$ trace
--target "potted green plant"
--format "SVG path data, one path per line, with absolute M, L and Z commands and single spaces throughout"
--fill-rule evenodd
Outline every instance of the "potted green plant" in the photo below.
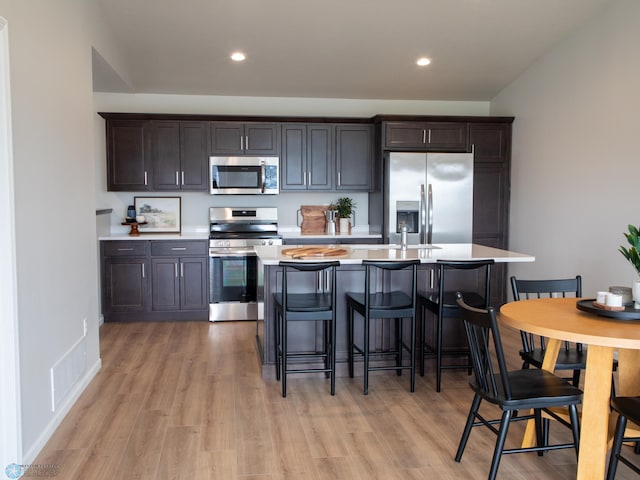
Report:
M 350 225 L 350 220 L 356 205 L 353 199 L 349 197 L 341 197 L 331 204 L 332 209 L 338 210 L 339 222 L 339 231 L 342 233 L 349 233 Z
M 623 233 L 630 247 L 620 246 L 619 250 L 626 259 L 631 263 L 639 277 L 632 285 L 632 293 L 634 302 L 634 306 L 636 309 L 640 309 L 640 236 L 639 229 L 635 226 L 630 224 L 628 227 L 628 233 Z

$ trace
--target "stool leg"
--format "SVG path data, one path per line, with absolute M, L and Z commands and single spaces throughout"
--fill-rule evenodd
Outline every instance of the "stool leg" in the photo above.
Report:
M 442 360 L 442 311 L 440 311 L 436 321 L 437 321 L 436 334 L 436 391 L 439 392 L 441 391 L 441 382 Z
M 425 350 L 426 332 L 426 328 L 425 311 L 424 306 L 421 301 L 418 307 L 419 315 L 418 323 L 419 327 L 418 336 L 418 341 L 420 342 L 419 349 L 420 372 L 420 376 L 424 377 L 425 373 Z
M 347 309 L 348 331 L 348 361 L 349 377 L 352 378 L 354 377 L 354 365 L 353 352 L 354 330 L 354 320 L 353 309 L 349 303 Z
M 368 395 L 369 366 L 369 342 L 370 330 L 369 317 L 366 311 L 364 318 L 364 343 L 363 347 L 364 357 L 364 395 Z
M 396 347 L 397 351 L 396 360 L 396 367 L 402 367 L 402 319 L 396 317 L 395 321 L 396 339 Z M 401 376 L 402 372 L 402 368 L 396 369 L 397 376 Z
M 275 349 L 276 371 L 276 380 L 280 381 L 281 376 L 280 351 L 280 341 L 281 343 L 280 334 L 280 324 L 281 318 L 280 313 L 277 309 L 275 317 L 275 326 L 274 330 L 275 338 Z
M 331 338 L 330 345 L 330 351 L 331 359 L 330 357 L 331 379 L 331 395 L 335 395 L 336 365 L 336 325 L 335 310 L 333 317 L 331 321 L 330 334 Z
M 330 353 L 330 345 L 329 330 L 330 328 L 329 321 L 324 320 L 326 321 L 322 321 L 323 330 L 324 350 L 324 368 L 328 370 L 331 364 Z M 330 378 L 330 372 L 325 372 L 325 378 Z
M 415 391 L 415 356 L 416 328 L 416 324 L 415 311 L 410 320 L 410 391 L 413 392 Z
M 281 337 L 282 363 L 281 361 L 282 369 L 282 397 L 286 397 L 286 389 L 287 367 L 287 355 L 288 351 L 287 330 L 287 325 L 286 312 L 283 312 L 281 328 Z

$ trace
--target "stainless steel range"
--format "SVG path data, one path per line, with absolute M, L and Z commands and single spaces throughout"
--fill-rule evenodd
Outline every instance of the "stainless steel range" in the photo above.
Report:
M 277 208 L 265 207 L 237 208 L 227 208 L 211 207 L 209 214 L 210 220 L 209 255 L 210 278 L 209 299 L 209 321 L 240 320 L 257 320 L 257 295 L 258 281 L 257 258 L 253 247 L 261 245 L 282 245 L 282 236 L 278 234 Z

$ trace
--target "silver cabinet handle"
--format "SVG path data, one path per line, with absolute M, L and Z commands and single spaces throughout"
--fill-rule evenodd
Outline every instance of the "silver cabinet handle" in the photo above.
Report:
M 179 171 L 176 171 L 175 174 L 175 181 L 176 185 L 179 185 Z
M 240 138 L 240 150 L 243 150 L 244 148 L 244 136 L 241 135 Z
M 175 277 L 178 278 L 178 263 L 175 263 L 174 266 L 175 273 Z
M 172 247 L 171 250 L 174 251 L 185 251 L 186 249 L 186 247 Z
M 183 170 L 181 173 L 181 184 L 183 185 L 185 184 L 184 177 L 185 175 Z
M 431 129 L 428 129 L 428 142 L 430 145 L 431 141 Z
M 145 278 L 146 277 L 145 272 L 145 264 L 143 263 L 141 264 L 142 270 L 142 278 Z
M 303 185 L 306 186 L 307 186 L 307 172 L 303 172 Z
M 423 129 L 423 136 L 422 143 L 425 144 L 426 142 L 426 129 Z
M 133 251 L 133 248 L 117 248 L 117 251 Z
M 248 135 L 246 135 L 245 138 L 245 147 L 248 151 L 249 147 L 249 144 Z
M 341 173 L 342 172 L 338 171 L 338 186 L 341 186 Z
M 145 186 L 148 185 L 148 176 L 147 171 L 144 171 L 144 184 Z
M 308 174 L 308 184 L 310 187 L 312 183 L 311 176 L 311 171 L 309 171 Z
M 184 265 L 182 262 L 180 265 L 180 275 L 183 279 L 184 277 Z

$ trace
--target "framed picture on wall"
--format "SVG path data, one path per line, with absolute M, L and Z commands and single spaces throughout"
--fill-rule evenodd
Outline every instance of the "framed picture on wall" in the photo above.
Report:
M 181 233 L 181 197 L 134 197 L 134 205 L 138 216 L 144 216 L 144 223 L 139 226 L 140 233 Z

